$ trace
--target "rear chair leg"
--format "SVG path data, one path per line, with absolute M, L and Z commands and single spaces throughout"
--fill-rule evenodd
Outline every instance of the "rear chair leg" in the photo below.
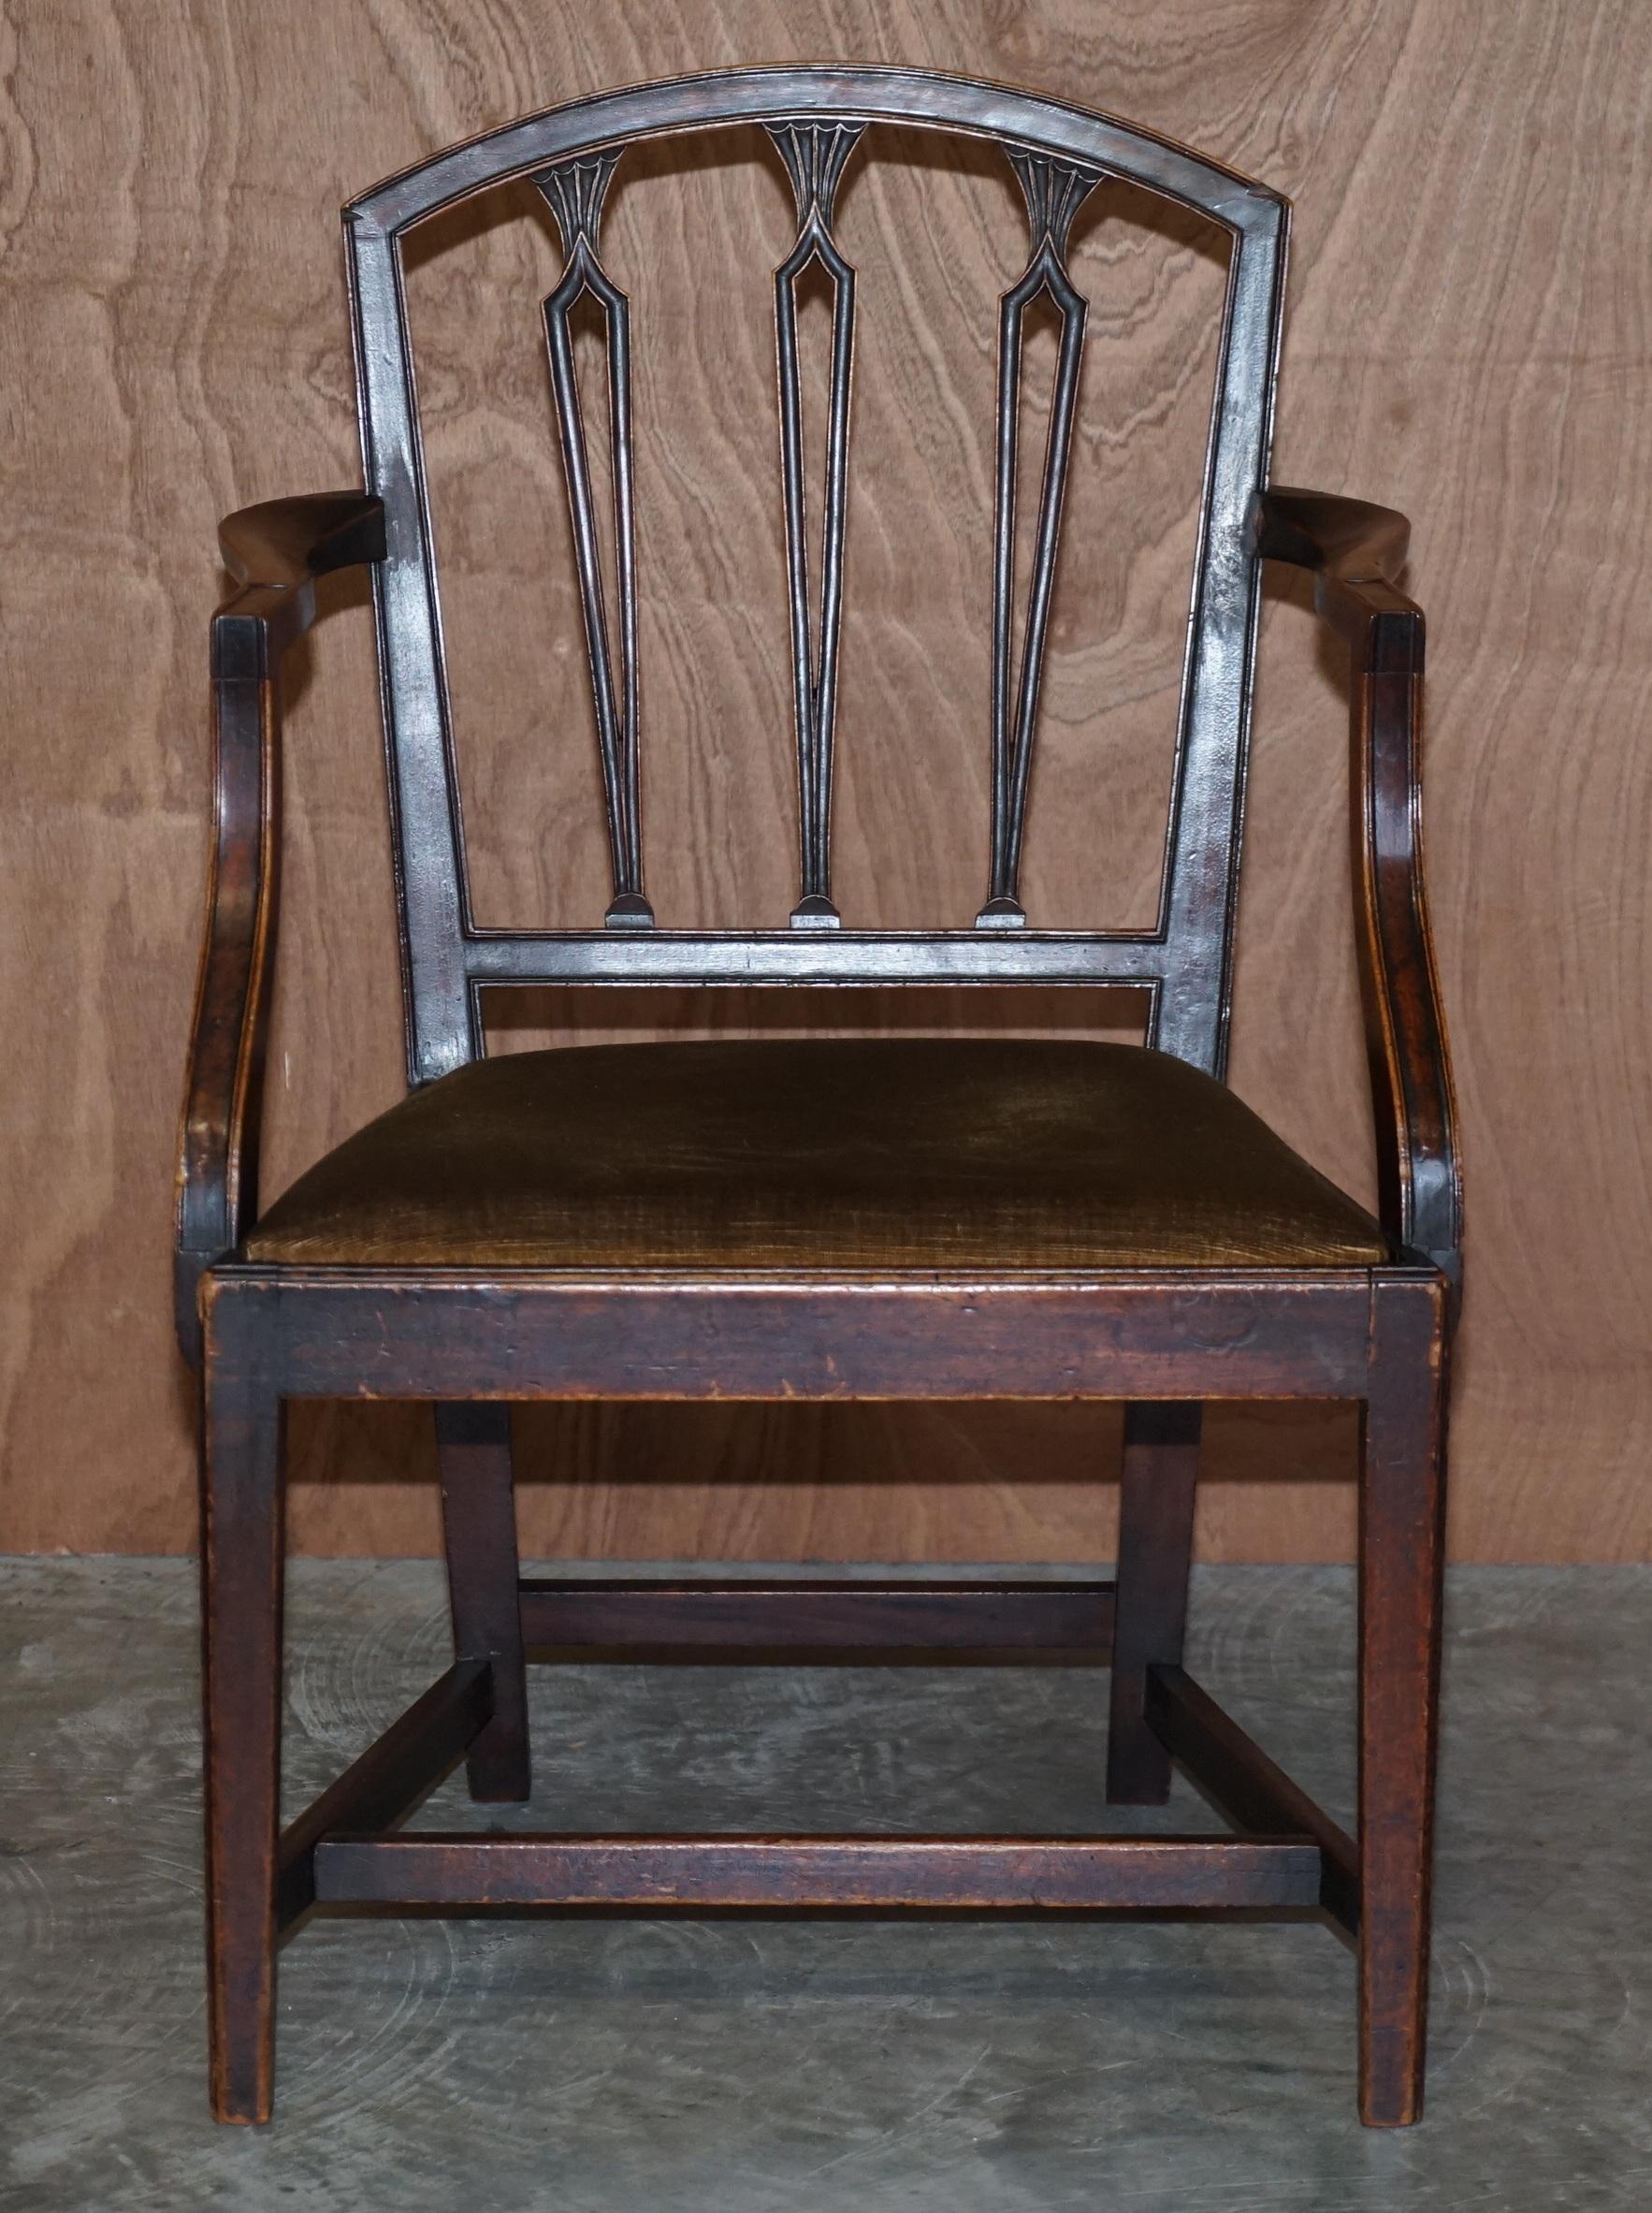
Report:
M 1444 1347 L 1441 1293 L 1432 1284 L 1379 1286 L 1371 1371 L 1362 1421 L 1359 1578 L 1359 1842 L 1362 1896 L 1359 2031 L 1361 2118 L 1371 2126 L 1410 2125 L 1422 2112 L 1429 1946 L 1432 1821 L 1437 1730 L 1444 1522 Z
M 1149 1665 L 1180 1665 L 1182 1656 L 1202 1409 L 1198 1402 L 1133 1402 L 1126 1407 L 1121 1503 L 1106 1797 L 1110 1804 L 1154 1805 L 1167 1801 L 1172 1774 L 1169 1755 L 1144 1718 L 1144 1702 Z
M 267 1385 L 208 1357 L 206 1369 L 202 1465 L 206 1859 L 211 2109 L 218 2121 L 267 2122 L 271 2113 L 276 1936 L 275 1898 L 280 1781 L 283 1538 L 282 1461 L 283 1405 Z
M 449 1586 L 456 1657 L 492 1663 L 493 1717 L 469 1747 L 467 1769 L 471 1797 L 482 1802 L 522 1802 L 530 1797 L 530 1768 L 509 1405 L 495 1402 L 439 1403 L 435 1410 Z

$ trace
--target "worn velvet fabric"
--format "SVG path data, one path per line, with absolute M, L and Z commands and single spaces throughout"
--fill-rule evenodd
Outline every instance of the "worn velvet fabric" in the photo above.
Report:
M 1389 1257 L 1379 1226 L 1221 1085 L 1171 1056 L 1130 1046 L 1008 1039 L 688 1041 L 557 1049 L 478 1061 L 414 1093 L 332 1152 L 277 1201 L 245 1242 L 251 1259 L 285 1263 L 714 1269 L 1082 1270 L 1144 1265 L 1289 1268 L 1370 1265 Z

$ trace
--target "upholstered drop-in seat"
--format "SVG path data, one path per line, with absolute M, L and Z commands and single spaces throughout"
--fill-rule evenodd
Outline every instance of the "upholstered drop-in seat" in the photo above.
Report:
M 1223 1085 L 1175 1057 L 1130 1046 L 1025 1040 L 881 1040 L 689 1042 L 567 1048 L 507 1056 L 470 1065 L 417 1091 L 336 1149 L 273 1204 L 245 1243 L 254 1260 L 302 1264 L 1027 1270 L 1172 1265 L 1296 1268 L 1373 1265 L 1392 1257 L 1382 1230 L 1362 1208 L 1304 1161 Z

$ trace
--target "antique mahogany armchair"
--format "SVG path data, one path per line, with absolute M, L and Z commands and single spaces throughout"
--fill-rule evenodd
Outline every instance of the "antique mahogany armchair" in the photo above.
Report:
M 1432 968 L 1417 837 L 1422 615 L 1394 584 L 1408 534 L 1399 516 L 1342 498 L 1268 488 L 1268 462 L 1288 208 L 1277 194 L 1130 124 L 1039 96 L 913 70 L 836 67 L 728 72 L 601 95 L 533 116 L 418 164 L 345 210 L 367 489 L 276 502 L 229 518 L 221 544 L 239 588 L 211 624 L 217 828 L 182 1143 L 178 1225 L 180 1334 L 202 1370 L 211 2097 L 221 2119 L 268 2118 L 276 1947 L 312 1903 L 439 1907 L 1194 1909 L 1317 1908 L 1358 1942 L 1360 2111 L 1370 2124 L 1416 2118 L 1423 2071 L 1449 1327 L 1458 1281 L 1459 1205 L 1445 1043 Z M 602 267 L 603 195 L 630 141 L 738 122 L 770 134 L 796 192 L 797 246 L 775 274 L 783 491 L 796 713 L 800 882 L 789 928 L 674 929 L 644 892 L 627 298 Z M 971 136 L 1001 148 L 1025 196 L 1029 258 L 1000 307 L 988 895 L 973 926 L 901 933 L 839 923 L 829 845 L 854 293 L 832 225 L 844 164 L 888 122 Z M 1111 1654 L 1109 1800 L 1163 1802 L 1175 1760 L 1231 1820 L 1231 1837 L 776 1836 L 418 1833 L 397 1823 L 461 1755 L 477 1799 L 529 1796 L 524 1665 L 530 1647 Z M 1114 1398 L 1127 1403 L 1117 1584 L 601 1584 L 519 1577 L 508 1405 L 551 1398 Z M 552 933 L 478 927 L 467 894 L 434 561 L 400 276 L 402 240 L 456 200 L 521 178 L 538 185 L 560 226 L 566 272 L 543 307 L 590 668 L 614 895 L 601 926 Z M 1021 852 L 1085 312 L 1063 256 L 1075 209 L 1102 179 L 1123 179 L 1204 213 L 1231 239 L 1159 922 L 1136 935 L 1034 927 L 1019 902 Z M 313 616 L 313 579 L 354 563 L 371 575 L 381 666 L 412 1093 L 259 1212 L 254 1167 L 277 891 L 281 661 Z M 1223 1085 L 1253 645 L 1264 561 L 1310 570 L 1318 611 L 1350 650 L 1355 915 L 1381 1172 L 1380 1222 L 1315 1173 Z M 1358 1835 L 1346 1836 L 1181 1667 L 1202 1401 L 1340 1397 L 1360 1403 Z M 278 1827 L 283 1402 L 319 1395 L 433 1402 L 456 1644 L 455 1665 L 304 1814 Z M 1148 993 L 1148 1046 L 982 1039 L 645 1043 L 484 1056 L 481 993 L 544 982 L 679 984 L 1113 983 Z M 1017 587 L 1015 514 L 1022 316 L 1045 295 L 1062 328 L 1025 602 Z M 834 288 L 822 517 L 808 532 L 795 284 L 817 262 Z M 588 293 L 605 316 L 615 512 L 600 523 L 569 339 L 569 312 Z M 598 548 L 604 529 L 617 548 L 608 605 Z

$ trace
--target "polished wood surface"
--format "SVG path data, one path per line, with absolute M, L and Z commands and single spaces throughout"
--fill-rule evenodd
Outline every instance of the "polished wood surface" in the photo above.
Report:
M 1329 1819 L 1179 1665 L 1154 1666 L 1148 1670 L 1145 1703 L 1152 1730 L 1164 1752 L 1197 1778 L 1200 1788 L 1239 1829 L 1266 1835 L 1306 1833 L 1313 1837 L 1322 1851 L 1320 1903 L 1346 1932 L 1356 1935 L 1360 1917 L 1359 1848 L 1339 1825 Z
M 1220 83 L 1178 7 L 1109 21 L 1058 0 L 1034 12 L 896 6 L 849 25 L 817 9 L 541 10 L 529 27 L 450 7 L 254 14 L 131 5 L 22 17 L 8 88 L 7 386 L 22 394 L 5 644 L 20 744 L 7 749 L 5 977 L 16 1037 L 7 1175 L 4 1545 L 167 1549 L 190 1542 L 187 1394 L 166 1366 L 165 1161 L 196 939 L 207 777 L 197 612 L 214 594 L 211 520 L 244 501 L 355 477 L 332 211 L 367 178 L 543 100 L 708 61 L 833 53 L 940 63 L 1106 100 L 1279 185 L 1298 201 L 1276 474 L 1390 498 L 1413 518 L 1410 588 L 1430 608 L 1429 835 L 1475 1213 L 1477 1274 L 1461 1343 L 1453 1535 L 1466 1557 L 1637 1558 L 1647 1549 L 1647 1195 L 1635 1130 L 1646 1082 L 1647 640 L 1637 615 L 1648 561 L 1645 114 L 1652 24 L 1629 5 L 1241 7 L 1228 12 Z M 973 730 L 991 678 L 981 637 L 992 465 L 991 311 L 1015 205 L 988 176 L 868 170 L 842 193 L 838 231 L 862 269 L 855 445 L 886 493 L 849 516 L 848 562 L 871 613 L 846 608 L 841 731 L 837 879 L 894 926 L 972 910 L 981 783 L 949 811 L 953 717 Z M 716 260 L 700 301 L 668 289 L 638 338 L 638 393 L 662 388 L 689 314 L 698 362 L 761 395 L 749 422 L 672 384 L 678 419 L 638 423 L 655 530 L 641 608 L 649 714 L 677 740 L 651 767 L 651 805 L 696 825 L 655 891 L 710 925 L 795 900 L 781 818 L 793 750 L 773 415 L 771 281 L 793 229 L 784 180 L 755 153 L 730 176 L 693 164 L 616 194 L 611 219 L 625 282 L 675 284 L 697 241 L 760 232 L 771 255 Z M 549 924 L 600 908 L 607 865 L 582 659 L 490 650 L 578 633 L 578 604 L 536 313 L 556 257 L 543 231 L 458 221 L 411 279 L 428 397 L 472 851 L 490 918 Z M 518 1424 L 530 1553 L 1106 1558 L 1112 1528 L 1079 1470 L 1118 1463 L 1114 1412 L 935 1407 L 536 1409 Z M 1143 533 L 1132 488 L 1188 503 L 1207 386 L 1190 363 L 1219 275 L 1195 233 L 1095 225 L 1074 240 L 1094 300 L 1086 404 L 1105 411 L 1075 464 L 1072 546 L 1056 589 L 1046 755 L 1028 832 L 1027 878 L 1063 921 L 1139 924 L 1154 897 L 1187 535 Z M 270 1191 L 399 1091 L 400 1045 L 370 645 L 355 613 L 303 646 L 290 709 L 284 961 L 304 988 L 276 990 L 264 1183 Z M 1340 1182 L 1369 1197 L 1355 976 L 1333 867 L 1345 806 L 1338 681 L 1307 615 L 1287 583 L 1266 619 L 1232 1071 L 1238 1089 Z M 1200 1549 L 1227 1557 L 1346 1553 L 1353 1448 L 1341 1411 L 1213 1409 L 1206 1424 Z M 292 1502 L 297 1541 L 316 1550 L 439 1548 L 434 1441 L 423 1408 L 300 1408 L 291 1433 L 310 1473 Z M 925 1003 L 560 997 L 512 1010 L 506 1038 L 647 1034 L 650 1024 L 1017 1026 L 1014 1007 L 957 992 Z M 943 272 L 904 299 L 888 280 L 919 235 Z M 710 563 L 698 518 L 715 480 L 734 533 Z M 1107 823 L 1082 806 L 1098 747 L 1119 772 Z M 100 1315 L 95 1390 L 67 1320 Z M 1093 1011 L 1052 990 L 1037 1019 L 1060 1032 Z M 504 527 L 463 526 L 458 472 Z M 1311 1086 L 1298 1078 L 1304 1026 L 1325 1035 Z M 686 614 L 669 614 L 671 575 L 700 579 Z M 938 792 L 916 845 L 896 834 Z
M 1126 1407 L 1121 1468 L 1118 1589 L 1112 1654 L 1108 1740 L 1108 1795 L 1110 1803 L 1162 1804 L 1168 1798 L 1171 1759 L 1144 1710 L 1150 1667 L 1180 1665 L 1184 1638 L 1204 1407 L 1196 1401 L 1136 1402 Z
M 314 1863 L 317 1842 L 336 1830 L 373 1830 L 399 1820 L 415 1799 L 432 1788 L 482 1737 L 496 1718 L 497 1677 L 489 1661 L 461 1658 L 397 1720 L 322 1795 L 282 1830 L 277 1845 L 276 1917 L 278 1931 L 285 1933 L 315 1901 Z
M 1174 1836 L 1073 1840 L 941 1838 L 517 1837 L 479 1840 L 462 1833 L 326 1840 L 315 1850 L 317 1896 L 326 1902 L 448 1906 L 627 1905 L 650 1913 L 664 1908 L 956 1909 L 1036 1911 L 1308 1906 L 1317 1902 L 1321 1855 L 1307 1842 Z
M 513 1477 L 511 1408 L 503 1404 L 456 1402 L 435 1407 L 444 1538 L 455 1650 L 459 1658 L 486 1663 L 491 1671 L 492 1705 L 486 1726 L 468 1746 L 468 1781 L 473 1798 L 489 1802 L 522 1802 L 531 1796 L 523 1618 L 516 1592 L 520 1577 Z
M 1258 541 L 1266 557 L 1311 574 L 1315 609 L 1349 648 L 1353 869 L 1355 886 L 1355 939 L 1373 1094 L 1379 1213 L 1397 1244 L 1424 1252 L 1446 1273 L 1459 1299 L 1462 1286 L 1462 1199 L 1456 1104 L 1443 1027 L 1422 857 L 1420 792 L 1425 624 L 1421 608 L 1394 584 L 1404 565 L 1410 531 L 1403 517 L 1368 503 L 1277 488 L 1258 501 Z
M 1111 1655 L 1115 1586 L 1109 1581 L 927 1579 L 916 1581 L 711 1580 L 582 1578 L 525 1578 L 519 1586 L 523 1636 L 528 1644 L 559 1658 L 601 1656 L 635 1662 L 652 1657 L 725 1664 L 735 1655 L 761 1652 L 782 1661 L 806 1652 L 812 1664 L 890 1664 L 900 1655 L 932 1664 L 1102 1664 Z
M 181 1352 L 201 1370 L 209 2031 L 213 2117 L 240 2124 L 271 2118 L 277 1940 L 304 1900 L 374 1907 L 1141 1908 L 1229 1912 L 1331 1900 L 1346 1872 L 1317 1806 L 1282 1833 L 1207 1839 L 394 1836 L 425 1779 L 466 1751 L 473 1798 L 527 1798 L 529 1750 L 510 1405 L 532 1401 L 1127 1400 L 1108 1796 L 1142 1803 L 1167 1797 L 1171 1749 L 1148 1701 L 1181 1659 L 1202 1401 L 1338 1398 L 1359 1403 L 1358 2101 L 1368 2126 L 1414 2123 L 1424 2094 L 1449 1346 L 1463 1273 L 1455 1105 L 1420 857 L 1422 611 L 1397 588 L 1406 524 L 1340 494 L 1268 491 L 1288 204 L 1270 189 L 1121 120 L 957 76 L 838 66 L 703 73 L 550 109 L 431 156 L 344 210 L 367 492 L 243 510 L 221 532 L 239 589 L 213 622 L 214 843 L 178 1170 Z M 284 693 L 321 574 L 354 565 L 370 574 L 377 624 L 409 1076 L 422 1104 L 485 1078 L 485 983 L 900 982 L 1047 981 L 1053 953 L 1073 983 L 1148 984 L 1146 1045 L 1112 1056 L 1223 1096 L 1256 631 L 1268 562 L 1309 571 L 1317 612 L 1348 650 L 1353 911 L 1374 1108 L 1380 1237 L 1283 1267 L 1212 1239 L 1171 1265 L 1147 1222 L 1138 1245 L 1040 1268 L 1037 1245 L 859 1269 L 819 1249 L 721 1267 L 693 1245 L 592 1241 L 581 1259 L 493 1260 L 483 1238 L 415 1259 L 348 1244 L 326 1266 L 249 1234 L 279 896 Z M 634 142 L 757 121 L 782 148 L 803 236 L 777 279 L 778 366 L 794 656 L 802 897 L 785 932 L 659 928 L 643 888 L 629 302 L 597 257 L 604 191 Z M 963 133 L 1008 156 L 1033 232 L 1025 270 L 998 299 L 990 898 L 969 930 L 843 928 L 829 866 L 853 273 L 833 237 L 834 184 L 864 125 Z M 443 208 L 528 178 L 557 206 L 569 264 L 545 310 L 581 589 L 613 876 L 603 929 L 508 932 L 480 926 L 465 851 L 451 687 L 405 289 L 410 237 Z M 1105 181 L 1152 193 L 1216 226 L 1228 246 L 1159 896 L 1152 925 L 1134 934 L 1034 927 L 1021 900 L 1023 832 L 1087 309 L 1066 264 L 1073 213 Z M 432 1691 L 427 1768 L 416 1707 L 280 1839 L 283 1411 L 304 1398 L 436 1402 L 456 1667 Z M 819 655 L 803 548 L 801 353 L 793 283 L 818 252 L 835 290 Z M 616 688 L 567 312 L 589 289 L 604 310 L 621 676 Z M 1062 326 L 1009 722 L 1024 317 L 1048 295 Z M 1182 1760 L 1216 1743 L 1271 1813 L 1296 1788 L 1229 1735 L 1184 1741 Z M 947 1652 L 979 1635 L 979 1594 L 939 1594 Z M 680 1045 L 624 1057 L 671 1098 Z M 1010 1040 L 948 1051 L 1026 1058 L 1036 1047 Z M 494 1081 L 565 1056 L 494 1063 Z M 721 1118 L 704 1143 L 746 1143 Z
M 495 1283 L 437 1270 L 310 1277 L 294 1269 L 220 1261 L 203 1278 L 207 1834 L 212 2113 L 222 2122 L 267 2122 L 272 2116 L 276 1943 L 311 1900 L 339 1906 L 516 1909 L 1138 1909 L 1225 1912 L 1314 1905 L 1359 1940 L 1359 2114 L 1368 2126 L 1409 2126 L 1422 2112 L 1443 1523 L 1448 1276 L 1423 1263 L 1318 1274 L 1285 1291 L 1270 1278 L 1124 1270 L 1030 1296 L 1011 1278 L 959 1284 L 797 1277 L 790 1285 L 616 1275 L 602 1283 L 525 1270 Z M 679 1398 L 924 1394 L 985 1379 L 997 1390 L 1131 1396 L 1147 1387 L 1184 1395 L 1346 1396 L 1361 1400 L 1359 1832 L 1356 1845 L 1181 1670 L 1181 1603 L 1166 1601 L 1167 1582 L 1186 1571 L 1187 1527 L 1136 1530 L 1123 1566 L 1143 1571 L 1144 1603 L 1119 1618 L 1135 1682 L 1122 1703 L 1229 1818 L 1236 1838 L 1088 1836 L 1080 1839 L 393 1833 L 432 1781 L 493 1726 L 495 1661 L 462 1655 L 466 1611 L 455 1588 L 456 1667 L 278 1839 L 280 1592 L 280 1411 L 294 1401 L 342 1392 L 427 1401 L 433 1390 L 483 1403 L 442 1417 L 443 1449 L 507 1450 L 490 1406 L 588 1389 L 613 1399 L 664 1388 Z M 876 1604 L 808 1588 L 713 1597 L 720 1636 L 761 1654 L 776 1598 L 793 1598 L 813 1632 L 868 1626 Z M 946 1656 L 1019 1608 L 1018 1592 L 929 1588 L 919 1634 Z M 648 1592 L 586 1593 L 586 1630 L 658 1632 L 694 1615 L 681 1589 Z M 1131 1450 L 1191 1458 L 1196 1423 L 1166 1405 L 1132 1412 Z M 569 1592 L 525 1581 L 522 1630 L 554 1629 Z M 1154 1784 L 1134 1745 L 1109 1796 L 1151 1797 Z M 472 1758 L 472 1793 L 493 1790 L 497 1770 Z M 883 1597 L 898 1615 L 915 1594 Z
M 349 493 L 275 501 L 227 517 L 219 533 L 223 561 L 239 589 L 212 618 L 210 652 L 213 787 L 207 901 L 210 921 L 201 950 L 176 1187 L 175 1319 L 185 1358 L 196 1358 L 199 1338 L 195 1299 L 200 1274 L 214 1256 L 237 1245 L 257 1216 L 256 1167 L 262 1132 L 268 995 L 273 974 L 283 823 L 280 732 L 281 662 L 315 619 L 314 580 L 330 572 L 384 559 L 384 518 L 377 500 Z

